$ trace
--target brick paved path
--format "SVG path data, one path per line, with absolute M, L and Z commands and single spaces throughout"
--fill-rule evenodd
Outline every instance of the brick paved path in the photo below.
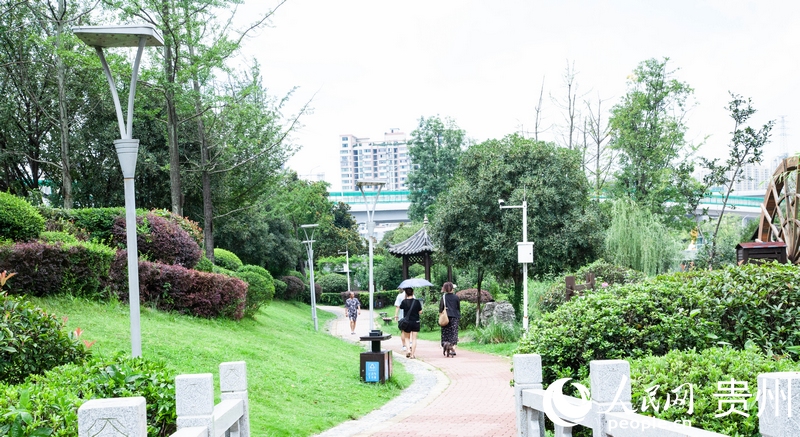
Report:
M 415 377 L 415 384 L 385 407 L 359 420 L 345 423 L 320 435 L 325 436 L 372 436 L 376 437 L 457 436 L 514 436 L 516 431 L 513 390 L 509 383 L 512 378 L 510 359 L 457 349 L 457 356 L 453 358 L 443 358 L 439 342 L 419 340 L 415 360 L 406 359 L 402 352 L 400 339 L 394 337 L 383 344 L 385 349 L 393 350 L 395 360 L 403 363 Z M 353 341 L 358 341 L 357 337 L 369 334 L 368 311 L 364 310 L 358 320 L 355 335 L 351 335 L 348 322 L 343 316 L 343 309 L 336 307 L 319 307 L 336 313 L 338 317 L 330 326 L 331 334 Z M 431 378 L 427 373 L 439 369 L 446 377 Z M 376 329 L 384 325 L 378 318 L 375 324 Z

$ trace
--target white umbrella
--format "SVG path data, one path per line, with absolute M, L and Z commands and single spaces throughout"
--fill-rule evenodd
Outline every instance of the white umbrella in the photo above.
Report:
M 427 286 L 433 286 L 433 284 L 426 280 L 421 278 L 413 278 L 402 281 L 398 287 L 398 289 L 413 288 Z

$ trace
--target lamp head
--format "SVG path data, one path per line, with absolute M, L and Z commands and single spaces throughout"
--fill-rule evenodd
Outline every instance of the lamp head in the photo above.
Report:
M 302 228 L 314 228 L 319 226 L 319 224 L 305 224 L 300 226 Z
M 74 34 L 82 41 L 88 45 L 94 47 L 137 47 L 139 44 L 139 38 L 142 37 L 146 38 L 145 46 L 163 46 L 164 42 L 162 37 L 154 26 L 147 24 L 142 25 L 91 26 L 77 26 L 72 29 Z
M 365 186 L 381 187 L 387 184 L 386 180 L 378 179 L 358 179 L 360 180 L 356 181 L 356 185 L 359 189 Z
M 498 199 L 498 203 L 500 207 L 501 206 L 505 203 L 504 199 Z

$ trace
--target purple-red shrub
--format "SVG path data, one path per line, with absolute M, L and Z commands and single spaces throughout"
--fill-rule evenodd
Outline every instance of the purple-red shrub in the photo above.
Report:
M 167 264 L 174 264 L 189 268 L 193 268 L 201 258 L 202 254 L 200 247 L 192 237 L 179 224 L 150 212 L 145 217 L 137 216 L 137 244 L 140 255 L 152 261 Z M 113 240 L 121 247 L 125 247 L 126 237 L 126 225 L 124 217 L 117 217 L 112 228 Z
M 279 279 L 284 282 L 287 286 L 283 296 L 284 300 L 293 300 L 295 299 L 304 292 L 305 286 L 302 280 L 294 276 L 284 276 Z
M 238 320 L 243 317 L 246 302 L 247 284 L 242 280 L 225 275 L 195 271 L 178 265 L 171 265 L 145 261 L 139 261 L 140 303 L 151 305 L 160 310 L 173 311 L 207 318 L 222 317 Z M 112 267 L 113 289 L 122 301 L 128 301 L 126 251 L 119 251 Z
M 60 294 L 92 298 L 102 298 L 106 296 L 105 288 L 109 277 L 109 270 L 114 257 L 114 249 L 98 244 L 86 242 L 70 243 L 48 243 L 37 241 L 0 247 L 0 271 L 17 272 L 11 293 L 35 296 L 46 296 Z

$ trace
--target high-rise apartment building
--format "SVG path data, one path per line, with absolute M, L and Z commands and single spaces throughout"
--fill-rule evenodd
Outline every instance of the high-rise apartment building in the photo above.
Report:
M 387 183 L 382 190 L 407 190 L 407 176 L 411 166 L 405 134 L 394 128 L 384 134 L 383 142 L 372 141 L 368 138 L 359 138 L 353 135 L 347 134 L 340 135 L 340 160 L 342 191 L 357 191 L 356 182 L 360 179 L 384 179 Z

